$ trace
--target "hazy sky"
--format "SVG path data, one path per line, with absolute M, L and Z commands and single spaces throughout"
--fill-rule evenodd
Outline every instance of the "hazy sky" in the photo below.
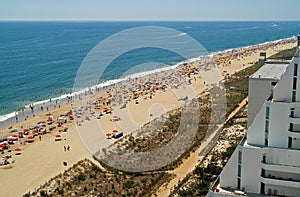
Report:
M 300 0 L 0 0 L 0 20 L 300 20 Z

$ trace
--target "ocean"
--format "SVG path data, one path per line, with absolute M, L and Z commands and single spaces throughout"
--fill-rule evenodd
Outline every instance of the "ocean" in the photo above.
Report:
M 62 95 L 69 94 L 72 90 L 74 81 L 77 71 L 86 55 L 101 41 L 110 36 L 119 32 L 130 28 L 148 26 L 158 26 L 172 28 L 190 36 L 202 44 L 209 53 L 221 51 L 234 48 L 238 48 L 290 37 L 300 34 L 300 22 L 0 22 L 0 66 L 1 70 L 0 75 L 0 121 L 6 119 L 10 113 L 17 111 L 26 105 L 51 98 L 56 98 Z M 118 78 L 136 65 L 151 62 L 158 62 L 169 65 L 173 65 L 184 60 L 181 56 L 165 50 L 150 48 L 130 51 L 116 59 L 105 71 L 99 82 L 99 83 Z M 141 69 L 134 72 L 146 71 Z M 118 70 L 115 68 L 123 68 Z

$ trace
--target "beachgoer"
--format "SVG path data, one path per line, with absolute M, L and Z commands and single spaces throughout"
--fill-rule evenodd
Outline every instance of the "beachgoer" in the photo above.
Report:
M 41 142 L 41 135 L 39 135 L 39 139 Z
M 64 151 L 66 151 L 66 146 L 64 146 Z
M 67 149 L 69 152 L 70 150 L 70 146 L 68 144 Z

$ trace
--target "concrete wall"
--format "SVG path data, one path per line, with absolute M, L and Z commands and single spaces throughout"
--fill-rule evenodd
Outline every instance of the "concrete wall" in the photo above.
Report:
M 265 100 L 269 98 L 274 87 L 270 84 L 273 82 L 277 82 L 279 80 L 267 79 L 253 78 L 249 78 L 249 82 L 248 97 L 249 97 L 248 102 L 248 128 L 249 128 L 258 112 L 259 112 Z
M 274 89 L 274 93 L 273 95 L 274 101 L 282 101 L 291 102 L 292 98 L 292 91 L 294 67 L 294 64 L 297 63 L 298 65 L 298 71 L 297 90 L 297 94 L 296 101 L 300 101 L 300 96 L 299 92 L 300 88 L 300 75 L 299 77 L 300 70 L 299 72 L 300 66 L 300 59 L 295 57 L 287 68 L 286 72 L 283 74 L 280 80 Z
M 242 166 L 242 176 L 241 187 L 243 191 L 243 188 L 245 192 L 250 193 L 260 193 L 260 183 L 261 167 L 261 163 L 263 151 L 263 149 L 259 148 L 247 147 L 243 147 Z
M 251 145 L 256 145 L 263 146 L 265 142 L 265 137 L 264 133 L 265 123 L 266 104 L 264 103 L 259 111 L 250 127 L 248 128 L 247 135 L 247 143 Z
M 229 188 L 236 189 L 237 187 L 238 169 L 238 150 L 240 146 L 237 147 L 234 152 L 225 166 L 222 171 L 220 175 L 220 186 L 224 188 Z
M 288 103 L 276 103 L 270 102 L 270 111 L 269 132 L 269 136 L 268 145 L 272 147 L 288 148 L 288 134 L 289 124 L 290 104 Z

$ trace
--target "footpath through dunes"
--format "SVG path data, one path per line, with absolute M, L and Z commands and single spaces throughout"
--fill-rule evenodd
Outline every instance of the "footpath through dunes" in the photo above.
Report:
M 239 103 L 238 107 L 233 111 L 229 115 L 225 122 L 221 125 L 218 126 L 208 137 L 204 139 L 200 146 L 195 152 L 191 153 L 189 158 L 183 161 L 183 162 L 180 166 L 173 170 L 167 172 L 173 175 L 175 175 L 173 179 L 159 188 L 158 191 L 152 196 L 157 196 L 161 197 L 165 196 L 169 196 L 173 188 L 190 173 L 194 170 L 196 166 L 200 164 L 205 157 L 213 147 L 216 143 L 219 135 L 222 130 L 223 127 L 226 123 L 229 120 L 240 111 L 240 109 L 244 107 L 246 105 L 248 97 L 247 97 L 240 103 Z
M 87 150 L 81 139 L 74 122 L 68 122 L 69 131 L 65 133 L 61 133 L 63 140 L 55 143 L 55 136 L 59 130 L 54 130 L 50 135 L 42 135 L 41 142 L 36 138 L 34 143 L 22 145 L 22 155 L 16 155 L 12 152 L 15 163 L 11 164 L 8 170 L 3 165 L 0 169 L 1 185 L 0 192 L 0 196 L 21 196 L 25 193 L 33 190 L 43 184 L 52 177 L 62 172 L 72 165 L 85 158 L 89 158 L 92 160 L 92 153 Z M 178 107 L 179 103 L 173 99 L 174 93 L 166 91 L 157 94 L 151 101 L 140 99 L 139 104 L 135 104 L 133 100 L 127 105 L 132 114 L 131 119 L 136 125 L 142 125 L 146 123 L 151 119 L 149 115 L 149 107 L 157 104 L 161 105 L 161 100 L 166 110 Z M 116 128 L 122 129 L 122 124 L 127 122 L 126 117 L 119 122 L 110 122 L 110 115 L 106 115 L 99 120 L 93 119 L 100 125 L 100 129 L 96 128 L 88 128 L 89 121 L 83 122 L 83 129 L 86 125 L 86 132 L 98 131 L 104 134 Z M 231 64 L 220 66 L 220 71 L 225 70 L 231 74 L 252 65 L 247 62 L 257 59 L 259 51 L 248 53 L 246 57 L 240 56 L 238 60 L 232 60 Z M 35 125 L 39 121 L 47 117 L 44 112 L 33 117 L 29 117 L 26 121 L 12 125 L 13 128 L 17 128 Z M 188 171 L 192 170 L 199 158 L 197 151 L 191 160 L 187 159 L 188 165 L 183 168 L 178 168 L 178 180 L 185 176 Z M 271 55 L 282 49 L 294 47 L 295 43 L 286 43 L 267 48 L 267 53 Z M 56 117 L 70 110 L 72 107 L 68 105 L 54 108 L 49 110 Z M 198 95 L 205 87 L 203 80 L 197 79 L 195 84 L 194 80 L 192 85 Z M 162 188 L 158 191 L 165 191 L 162 195 L 167 194 L 172 185 L 177 184 L 173 180 L 167 185 L 168 190 Z M 9 128 L 6 128 L 0 131 L 5 135 L 11 135 Z M 108 139 L 99 139 L 101 145 L 108 142 Z M 70 151 L 64 151 L 64 146 L 70 146 Z M 154 109 L 153 114 L 160 115 L 160 110 L 156 111 Z M 63 162 L 67 162 L 67 166 L 63 166 Z M 168 102 L 172 96 L 172 102 Z M 89 139 L 93 139 L 92 135 Z M 204 75 L 201 79 L 205 78 Z

